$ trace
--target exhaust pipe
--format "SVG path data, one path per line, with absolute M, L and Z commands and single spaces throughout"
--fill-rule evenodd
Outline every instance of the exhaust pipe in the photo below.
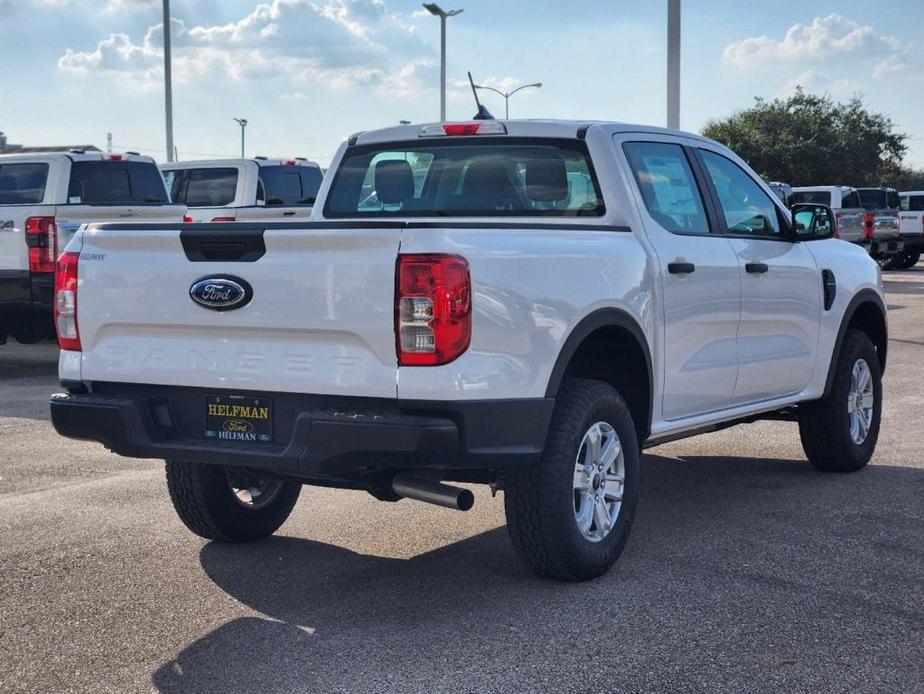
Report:
M 470 490 L 447 485 L 437 481 L 422 479 L 400 474 L 392 480 L 392 489 L 399 496 L 462 511 L 470 510 L 474 503 L 474 495 Z

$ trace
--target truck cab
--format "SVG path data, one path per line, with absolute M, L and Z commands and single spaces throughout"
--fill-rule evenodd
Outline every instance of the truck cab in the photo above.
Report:
M 187 222 L 235 222 L 271 220 L 284 221 L 309 217 L 324 175 L 318 164 L 303 158 L 275 159 L 256 157 L 252 159 L 236 159 L 177 162 L 160 165 L 173 201 L 187 205 Z
M 182 220 L 185 207 L 171 204 L 162 178 L 153 159 L 136 153 L 110 154 L 75 150 L 65 153 L 0 155 L 0 344 L 9 334 L 22 342 L 30 343 L 54 335 L 51 318 L 53 283 L 56 259 L 81 225 L 92 222 L 174 222 Z

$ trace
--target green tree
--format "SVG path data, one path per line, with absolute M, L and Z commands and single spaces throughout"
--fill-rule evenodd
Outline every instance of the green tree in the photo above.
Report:
M 859 96 L 842 103 L 835 102 L 831 97 L 807 94 L 799 87 L 792 96 L 767 101 L 756 97 L 754 106 L 737 112 L 726 119 L 707 121 L 702 134 L 726 145 L 741 156 L 765 179 L 787 182 L 795 186 L 833 184 L 860 186 L 888 184 L 902 172 L 902 159 L 907 149 L 905 133 L 898 132 L 889 117 L 865 109 Z

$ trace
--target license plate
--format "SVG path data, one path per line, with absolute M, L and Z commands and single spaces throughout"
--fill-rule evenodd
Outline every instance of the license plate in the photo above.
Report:
M 255 398 L 248 396 L 228 395 L 230 396 L 206 396 L 206 437 L 222 441 L 248 443 L 265 443 L 273 441 L 272 400 L 265 398 Z

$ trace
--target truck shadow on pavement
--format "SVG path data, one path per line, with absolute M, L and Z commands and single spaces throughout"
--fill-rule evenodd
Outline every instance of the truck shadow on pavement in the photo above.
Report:
M 152 675 L 158 691 L 462 691 L 587 691 L 588 682 L 607 682 L 607 690 L 700 688 L 761 687 L 900 690 L 921 677 L 921 586 L 924 582 L 924 551 L 922 547 L 924 470 L 874 465 L 855 475 L 828 475 L 816 472 L 804 461 L 715 457 L 672 458 L 646 454 L 641 504 L 626 552 L 608 575 L 586 584 L 564 584 L 536 579 L 518 563 L 502 527 L 406 560 L 361 555 L 326 543 L 281 536 L 248 546 L 206 544 L 199 555 L 204 572 L 227 594 L 264 616 L 236 617 L 183 649 Z

